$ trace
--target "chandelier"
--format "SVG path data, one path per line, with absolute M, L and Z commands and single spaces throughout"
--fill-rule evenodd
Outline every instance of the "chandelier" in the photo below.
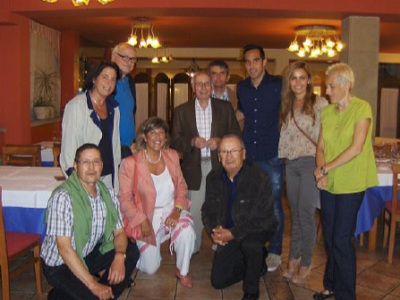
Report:
M 192 61 L 189 67 L 186 68 L 185 71 L 186 74 L 191 77 L 195 77 L 194 76 L 197 72 L 201 71 L 200 67 L 196 64 L 194 59 L 192 59 Z
M 144 17 L 136 18 L 136 22 L 131 26 L 131 33 L 128 39 L 127 43 L 133 46 L 138 45 L 139 48 L 146 48 L 150 46 L 155 49 L 162 47 L 158 39 L 154 34 L 153 27 L 155 26 L 149 22 L 148 18 Z M 146 40 L 144 33 L 146 30 L 147 32 Z M 140 40 L 138 35 L 140 32 Z
M 71 0 L 73 5 L 75 6 L 88 5 L 90 1 L 91 0 Z M 96 0 L 100 3 L 104 5 L 114 1 L 115 0 Z M 57 0 L 42 0 L 42 1 L 50 3 L 55 3 L 59 1 Z
M 168 63 L 173 60 L 173 58 L 171 54 L 167 55 L 167 50 L 164 48 L 163 47 L 164 51 L 161 56 L 158 56 L 158 51 L 157 49 L 153 50 L 155 51 L 155 55 L 152 59 L 151 62 L 154 64 L 164 63 Z
M 297 27 L 295 32 L 296 34 L 295 38 L 287 49 L 290 52 L 294 52 L 297 56 L 301 57 L 316 58 L 324 54 L 328 57 L 332 57 L 336 56 L 338 52 L 341 52 L 344 47 L 344 45 L 338 36 L 336 28 L 332 26 L 318 25 L 312 25 L 308 26 L 301 26 Z M 299 44 L 297 40 L 298 36 L 304 38 L 304 41 Z

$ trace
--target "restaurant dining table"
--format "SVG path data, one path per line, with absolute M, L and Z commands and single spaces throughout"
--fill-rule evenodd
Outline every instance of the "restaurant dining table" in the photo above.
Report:
M 31 233 L 37 233 L 44 237 L 46 228 L 45 221 L 45 212 L 47 204 L 53 190 L 64 181 L 64 177 L 60 168 L 30 167 L 0 166 L 0 185 L 2 188 L 2 194 L 3 210 L 5 226 L 6 231 L 11 231 Z
M 391 201 L 392 195 L 392 172 L 390 163 L 378 163 L 377 165 L 379 185 L 375 187 L 368 188 L 365 193 L 363 200 L 358 213 L 357 224 L 355 234 L 357 236 L 368 231 L 368 249 L 373 252 L 376 248 L 377 223 L 377 219 L 381 214 L 385 206 L 385 201 Z

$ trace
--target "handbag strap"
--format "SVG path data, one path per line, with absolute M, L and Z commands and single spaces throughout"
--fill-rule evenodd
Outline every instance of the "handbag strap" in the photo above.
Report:
M 295 119 L 295 117 L 293 117 L 293 120 L 296 126 L 303 135 L 316 147 L 317 147 L 317 143 L 302 129 L 300 128 Z

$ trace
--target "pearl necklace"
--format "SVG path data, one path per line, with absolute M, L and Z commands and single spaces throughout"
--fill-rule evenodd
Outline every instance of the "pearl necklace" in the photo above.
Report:
M 144 150 L 146 158 L 150 163 L 156 164 L 160 162 L 161 158 L 161 150 L 158 158 L 158 159 L 154 161 L 148 156 L 147 150 Z

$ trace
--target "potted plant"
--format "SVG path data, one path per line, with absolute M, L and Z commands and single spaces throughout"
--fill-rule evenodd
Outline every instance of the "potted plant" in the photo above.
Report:
M 54 105 L 55 89 L 56 89 L 59 76 L 59 73 L 55 71 L 54 72 L 46 70 L 40 68 L 36 68 L 34 79 L 34 100 L 33 107 L 36 119 L 41 120 L 55 117 L 55 109 Z

